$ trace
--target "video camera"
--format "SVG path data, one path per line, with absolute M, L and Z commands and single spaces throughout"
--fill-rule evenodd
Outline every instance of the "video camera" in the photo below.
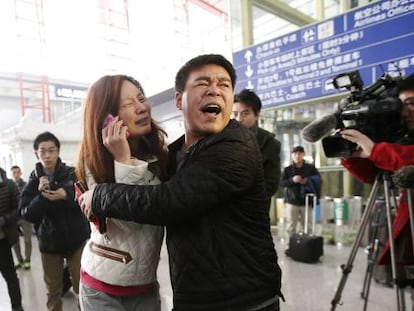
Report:
M 402 103 L 398 97 L 398 91 L 397 84 L 400 78 L 394 78 L 385 73 L 374 83 L 370 86 L 364 89 L 362 80 L 358 70 L 340 74 L 333 78 L 333 84 L 336 89 L 347 88 L 351 93 L 349 96 L 341 100 L 338 106 L 338 110 L 335 114 L 337 121 L 336 130 L 343 129 L 355 129 L 363 133 L 375 142 L 394 142 L 400 139 L 406 134 L 407 130 L 401 121 L 401 115 Z M 340 134 L 338 133 L 322 138 L 322 144 L 326 157 L 345 157 L 351 155 L 356 149 L 356 144 L 342 138 Z M 349 126 L 345 126 L 344 121 L 348 121 Z

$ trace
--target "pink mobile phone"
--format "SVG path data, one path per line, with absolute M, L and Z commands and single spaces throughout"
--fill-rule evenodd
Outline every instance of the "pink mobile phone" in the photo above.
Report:
M 112 121 L 113 121 L 114 117 L 112 114 L 108 114 L 105 119 L 103 124 L 103 128 L 107 127 Z
M 107 127 L 112 121 L 113 121 L 114 117 L 112 114 L 108 114 L 105 119 L 103 124 L 103 128 Z M 126 137 L 128 138 L 130 134 L 128 130 L 126 132 Z
M 75 191 L 77 195 L 77 196 L 81 196 L 87 189 L 87 187 L 80 181 L 76 181 L 74 184 Z

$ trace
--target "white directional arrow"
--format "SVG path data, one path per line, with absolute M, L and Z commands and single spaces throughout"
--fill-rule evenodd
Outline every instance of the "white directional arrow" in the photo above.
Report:
M 254 87 L 250 80 L 249 80 L 246 87 L 247 89 L 252 90 L 254 89 Z
M 249 66 L 251 65 L 248 65 L 246 70 L 245 72 L 246 76 L 250 78 L 253 74 L 253 71 L 251 67 Z
M 249 64 L 251 58 L 253 55 L 253 53 L 249 50 L 247 50 L 244 55 L 244 57 Z

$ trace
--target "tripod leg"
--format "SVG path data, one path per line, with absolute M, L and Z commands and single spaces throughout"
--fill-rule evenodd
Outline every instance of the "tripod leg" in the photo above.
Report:
M 411 235 L 413 251 L 413 256 L 414 254 L 414 212 L 412 198 L 412 189 L 406 189 L 407 191 L 408 204 L 409 212 L 410 223 Z M 414 286 L 412 283 L 411 285 L 411 293 L 412 309 L 414 309 Z
M 368 257 L 368 261 L 366 270 L 364 278 L 363 288 L 361 292 L 361 299 L 362 297 L 365 301 L 368 296 L 370 281 L 372 274 L 372 259 L 369 257 L 371 256 L 369 253 Z
M 375 263 L 372 263 L 370 266 L 369 271 L 369 275 L 367 275 L 367 280 L 365 292 L 365 296 L 363 297 L 364 301 L 363 311 L 365 311 L 367 310 L 368 300 L 370 289 L 371 282 L 372 280 L 372 276 Z
M 405 311 L 405 304 L 404 289 L 398 286 L 397 273 L 397 267 L 395 255 L 395 242 L 393 237 L 392 218 L 391 212 L 390 197 L 390 184 L 388 179 L 389 175 L 385 173 L 383 174 L 384 184 L 384 189 L 385 201 L 387 217 L 387 224 L 390 247 L 390 252 L 392 273 L 394 284 L 396 290 L 397 302 L 398 311 Z
M 372 188 L 370 195 L 368 199 L 367 205 L 361 219 L 361 223 L 354 241 L 348 260 L 346 264 L 341 266 L 343 273 L 342 277 L 339 284 L 334 297 L 331 302 L 331 311 L 335 310 L 337 305 L 340 303 L 342 293 L 349 274 L 351 272 L 353 263 L 355 259 L 359 246 L 373 210 L 375 206 L 375 200 L 377 196 L 379 188 L 379 180 L 377 177 Z
M 364 300 L 364 305 L 363 310 L 365 311 L 367 308 L 368 300 L 372 278 L 376 255 L 370 254 L 368 260 L 366 274 L 364 279 L 363 290 L 361 294 L 361 296 Z M 378 244 L 378 239 L 374 243 Z M 376 251 L 375 254 L 377 253 Z
M 365 299 L 364 300 L 364 305 L 363 310 L 365 311 L 367 308 L 368 300 L 373 273 L 375 266 L 375 264 L 379 254 L 379 245 L 380 243 L 378 238 L 378 234 L 379 230 L 378 231 L 379 222 L 375 228 L 374 226 L 373 238 L 368 251 L 368 259 L 366 273 L 364 278 L 363 289 L 361 293 L 361 298 Z M 378 214 L 382 211 L 377 211 Z
M 380 237 L 381 230 L 379 229 L 385 225 L 385 207 L 384 200 L 380 199 L 376 201 L 375 206 L 375 210 L 373 213 L 372 218 L 368 232 L 370 239 L 370 244 L 366 247 L 367 259 L 367 267 L 363 285 L 363 290 L 360 297 L 366 300 L 369 294 L 369 288 L 371 279 L 375 268 L 375 264 L 377 259 L 380 252 L 380 246 L 382 243 L 380 242 L 381 236 Z
M 414 251 L 414 214 L 412 198 L 412 189 L 405 189 L 407 190 L 408 206 L 409 210 L 410 224 L 412 241 L 413 253 Z

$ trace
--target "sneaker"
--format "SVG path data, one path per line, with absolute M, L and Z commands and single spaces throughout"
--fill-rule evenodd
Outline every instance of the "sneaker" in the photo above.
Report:
M 14 267 L 15 267 L 16 270 L 22 268 L 23 266 L 23 262 L 20 262 L 16 263 Z
M 22 266 L 25 270 L 29 270 L 31 267 L 31 265 L 30 260 L 26 260 L 21 264 Z

